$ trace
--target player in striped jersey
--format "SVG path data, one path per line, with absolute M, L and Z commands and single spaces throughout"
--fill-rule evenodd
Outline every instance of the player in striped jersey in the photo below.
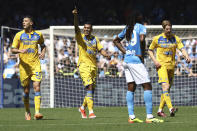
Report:
M 80 111 L 81 113 L 82 118 L 87 118 L 85 111 L 85 108 L 88 107 L 89 113 L 89 118 L 95 118 L 96 116 L 93 111 L 93 100 L 94 90 L 96 86 L 96 79 L 97 71 L 96 60 L 96 56 L 97 52 L 100 52 L 103 56 L 108 58 L 109 59 L 110 59 L 110 55 L 107 54 L 100 43 L 99 39 L 95 36 L 91 34 L 92 30 L 92 24 L 88 23 L 85 23 L 84 25 L 83 32 L 82 34 L 78 25 L 78 18 L 77 14 L 78 14 L 76 7 L 72 12 L 74 16 L 75 36 L 75 37 L 77 41 L 79 52 L 79 56 L 78 65 L 81 78 L 85 87 L 87 91 L 86 97 L 85 95 L 84 101 L 82 105 L 79 109 L 79 113 Z
M 172 31 L 172 26 L 169 20 L 164 20 L 162 21 L 163 33 L 154 37 L 152 42 L 149 48 L 149 50 L 148 52 L 150 56 L 154 63 L 158 73 L 159 78 L 158 83 L 161 84 L 161 85 L 163 92 L 161 95 L 160 105 L 157 114 L 162 117 L 166 117 L 166 115 L 163 111 L 163 109 L 165 105 L 166 104 L 169 110 L 171 116 L 173 117 L 178 110 L 178 108 L 174 108 L 172 105 L 170 95 L 169 95 L 171 84 L 172 86 L 174 75 L 175 61 L 175 57 L 176 49 L 179 49 L 182 53 L 187 63 L 190 63 L 191 60 L 188 55 L 185 49 L 184 50 L 184 46 L 179 37 L 173 34 L 172 35 L 171 29 Z M 156 49 L 156 57 L 155 59 L 154 53 L 154 49 Z
M 23 86 L 24 90 L 23 99 L 26 112 L 25 113 L 25 119 L 27 120 L 31 120 L 31 115 L 29 106 L 29 102 L 30 82 L 32 79 L 33 83 L 33 87 L 35 92 L 34 103 L 35 101 L 35 112 L 34 119 L 41 119 L 44 117 L 43 116 L 40 112 L 41 96 L 40 89 L 40 85 L 42 78 L 40 59 L 44 59 L 45 55 L 46 48 L 44 44 L 44 41 L 42 33 L 33 29 L 33 21 L 31 16 L 25 16 L 23 19 L 23 27 L 25 29 L 21 31 L 16 34 L 13 41 L 11 48 L 12 53 L 14 53 L 19 54 L 20 64 L 19 62 L 20 77 L 21 85 Z M 41 52 L 42 53 L 38 54 L 38 44 L 39 44 L 41 48 Z

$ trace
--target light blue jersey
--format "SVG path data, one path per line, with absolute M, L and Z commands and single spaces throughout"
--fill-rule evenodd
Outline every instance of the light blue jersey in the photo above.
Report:
M 134 64 L 142 63 L 139 57 L 135 55 L 142 55 L 140 43 L 140 35 L 142 34 L 146 35 L 146 30 L 145 26 L 141 25 L 143 24 L 136 23 L 134 27 L 134 28 L 131 39 L 130 41 L 127 41 L 126 52 L 124 60 L 127 63 L 136 63 Z M 124 39 L 126 35 L 126 29 L 128 28 L 125 28 L 122 32 L 118 34 L 118 36 L 120 39 Z

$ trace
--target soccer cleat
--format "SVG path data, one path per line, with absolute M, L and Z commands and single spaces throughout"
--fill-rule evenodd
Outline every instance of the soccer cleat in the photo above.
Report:
M 163 111 L 161 112 L 157 112 L 157 115 L 160 117 L 167 117 L 167 116 Z
M 36 113 L 34 116 L 35 121 L 36 120 L 39 120 L 43 118 L 43 115 L 40 113 Z
M 31 120 L 31 113 L 25 112 L 25 120 Z
M 161 120 L 153 117 L 153 118 L 148 119 L 147 117 L 146 119 L 146 123 L 161 123 L 165 121 L 163 120 Z
M 83 118 L 87 118 L 87 116 L 85 110 L 81 109 L 81 108 L 80 106 L 79 111 L 81 114 L 82 119 Z
M 178 110 L 178 108 L 172 108 L 170 112 L 170 116 L 173 117 L 175 116 L 175 114 Z
M 130 117 L 128 120 L 129 123 L 142 123 L 143 121 L 137 118 L 131 119 Z
M 89 114 L 89 118 L 96 118 L 96 115 L 94 113 L 90 113 L 92 114 Z

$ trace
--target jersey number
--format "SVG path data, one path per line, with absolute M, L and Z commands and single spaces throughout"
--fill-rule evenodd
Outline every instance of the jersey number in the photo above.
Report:
M 132 46 L 136 45 L 137 41 L 137 35 L 135 30 L 133 30 L 133 37 L 129 42 L 130 45 Z

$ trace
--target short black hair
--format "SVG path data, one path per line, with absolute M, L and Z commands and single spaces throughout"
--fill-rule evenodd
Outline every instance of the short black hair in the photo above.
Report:
M 25 18 L 29 18 L 33 23 L 33 17 L 30 15 L 25 15 L 24 14 L 23 19 Z

